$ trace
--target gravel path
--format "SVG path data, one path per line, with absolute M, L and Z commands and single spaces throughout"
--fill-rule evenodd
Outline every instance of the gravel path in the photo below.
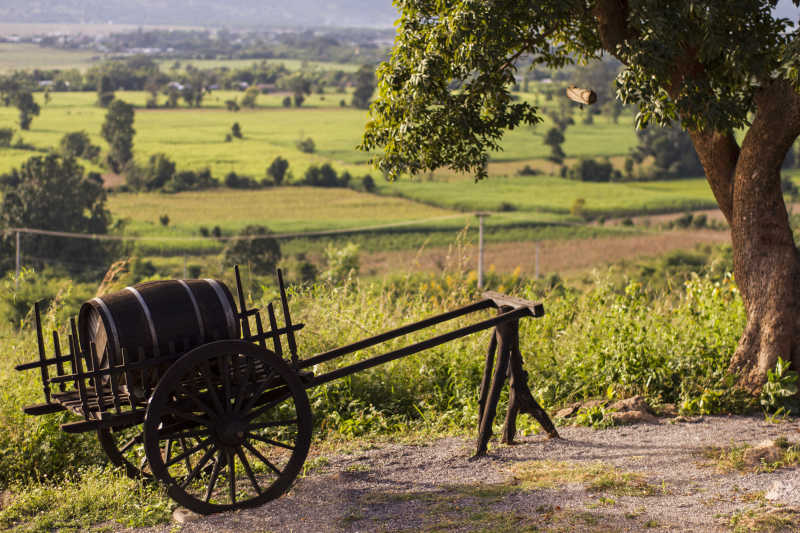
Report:
M 522 438 L 516 446 L 493 445 L 488 456 L 472 462 L 473 441 L 450 437 L 422 445 L 387 444 L 337 455 L 310 457 L 307 465 L 315 466 L 286 495 L 257 509 L 191 519 L 183 524 L 174 523 L 142 532 L 268 532 L 463 531 L 708 531 L 753 530 L 756 519 L 772 528 L 767 531 L 800 531 L 800 519 L 787 504 L 800 493 L 798 469 L 781 469 L 771 473 L 724 472 L 699 452 L 705 447 L 753 445 L 782 436 L 793 442 L 800 442 L 800 421 L 772 424 L 759 417 L 703 417 L 699 422 L 687 423 L 663 420 L 657 425 L 644 424 L 601 430 L 577 427 L 559 428 L 563 439 L 549 440 L 537 435 Z M 776 492 L 784 501 L 770 501 L 764 497 L 775 485 L 783 488 Z M 784 489 L 794 483 L 796 491 Z

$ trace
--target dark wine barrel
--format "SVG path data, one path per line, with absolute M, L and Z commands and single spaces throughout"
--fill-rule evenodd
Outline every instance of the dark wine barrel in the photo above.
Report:
M 223 282 L 210 279 L 194 280 L 170 280 L 147 282 L 128 287 L 121 291 L 94 298 L 83 304 L 79 313 L 78 323 L 80 340 L 83 347 L 88 350 L 91 342 L 95 343 L 97 356 L 96 367 L 106 368 L 123 364 L 122 349 L 126 350 L 130 361 L 137 361 L 142 350 L 147 358 L 159 358 L 172 354 L 176 357 L 192 348 L 214 340 L 239 338 L 239 325 L 236 308 L 231 292 Z

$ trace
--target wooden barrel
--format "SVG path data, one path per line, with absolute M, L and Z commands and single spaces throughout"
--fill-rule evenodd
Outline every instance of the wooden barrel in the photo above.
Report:
M 83 304 L 79 312 L 78 325 L 81 344 L 88 351 L 91 342 L 96 346 L 97 359 L 94 364 L 96 368 L 107 368 L 111 365 L 117 366 L 123 364 L 122 351 L 124 347 L 130 361 L 137 361 L 143 351 L 145 358 L 176 357 L 197 346 L 214 340 L 239 338 L 239 323 L 235 304 L 231 293 L 223 282 L 211 279 L 193 280 L 169 280 L 141 283 L 117 292 L 94 298 Z

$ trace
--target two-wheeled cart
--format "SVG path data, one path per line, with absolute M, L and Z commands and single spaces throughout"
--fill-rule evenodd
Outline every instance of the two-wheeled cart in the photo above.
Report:
M 294 334 L 304 326 L 292 322 L 281 271 L 277 274 L 284 325 L 279 328 L 273 304 L 266 306 L 266 328 L 260 310 L 246 307 L 238 267 L 236 273 L 238 311 L 231 292 L 218 280 L 174 280 L 144 283 L 84 303 L 77 322 L 72 318 L 65 351 L 56 332 L 52 333 L 52 354 L 47 354 L 38 305 L 34 308 L 39 360 L 16 366 L 17 370 L 40 370 L 45 403 L 25 407 L 26 414 L 39 415 L 68 410 L 81 419 L 60 425 L 68 433 L 94 431 L 111 462 L 124 468 L 130 477 L 155 478 L 165 485 L 170 496 L 181 505 L 203 514 L 259 505 L 284 493 L 300 472 L 311 444 L 312 415 L 305 390 L 485 329 L 496 328 L 490 340 L 480 392 L 477 455 L 485 455 L 500 393 L 507 377 L 510 381 L 509 407 L 503 435 L 505 443 L 514 439 L 516 415 L 521 411 L 533 415 L 551 437 L 559 436 L 554 425 L 530 394 L 519 348 L 518 323 L 520 318 L 543 316 L 543 305 L 491 292 L 470 305 L 300 360 Z M 497 309 L 497 315 L 416 343 L 320 374 L 312 371 L 322 364 L 408 334 L 487 309 Z

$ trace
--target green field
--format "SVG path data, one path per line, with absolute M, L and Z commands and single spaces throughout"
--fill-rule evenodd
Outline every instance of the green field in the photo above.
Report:
M 575 201 L 580 198 L 585 200 L 584 211 L 595 215 L 618 216 L 712 208 L 716 205 L 707 183 L 703 178 L 648 182 L 599 183 L 574 181 L 548 176 L 519 176 L 515 177 L 492 177 L 478 183 L 399 180 L 395 182 L 379 182 L 380 193 L 397 195 L 425 203 L 461 210 L 503 210 L 503 206 L 511 206 L 515 211 L 548 213 L 568 215 Z
M 24 43 L 0 43 L 0 73 L 7 73 L 15 70 L 50 69 L 68 69 L 77 68 L 84 71 L 100 59 L 101 54 L 90 51 L 67 50 L 44 48 L 34 44 Z
M 316 94 L 309 96 L 303 108 L 283 108 L 281 103 L 286 93 L 277 93 L 259 96 L 257 110 L 225 111 L 225 100 L 242 97 L 240 92 L 217 91 L 206 97 L 200 109 L 181 108 L 148 110 L 143 107 L 148 95 L 143 92 L 117 92 L 118 97 L 143 108 L 136 110 L 135 150 L 137 161 L 144 162 L 152 153 L 165 152 L 183 169 L 209 168 L 218 179 L 231 171 L 261 178 L 270 160 L 279 155 L 288 159 L 296 177 L 302 174 L 309 165 L 330 161 L 349 171 L 366 173 L 369 155 L 355 150 L 360 140 L 367 115 L 365 111 L 340 106 L 341 99 L 349 102 L 350 96 L 342 93 Z M 45 106 L 41 95 L 36 95 L 42 105 L 41 115 L 35 118 L 30 131 L 18 132 L 25 142 L 43 151 L 56 146 L 64 133 L 77 130 L 86 130 L 100 146 L 106 147 L 99 134 L 105 111 L 95 105 L 96 95 L 92 93 L 54 93 L 50 103 Z M 624 117 L 616 125 L 599 116 L 593 125 L 576 124 L 567 130 L 564 149 L 568 156 L 613 156 L 627 153 L 635 145 L 636 137 L 629 120 Z M 493 154 L 493 160 L 500 162 L 525 161 L 545 157 L 550 149 L 540 141 L 551 124 L 547 118 L 535 128 L 520 128 L 507 134 L 503 142 L 503 151 Z M 7 150 L 0 153 L 0 173 L 17 165 L 26 155 Z M 296 140 L 307 137 L 314 139 L 317 148 L 314 154 L 302 154 L 295 146 Z M 240 122 L 245 138 L 228 144 L 223 140 L 234 122 Z M 18 120 L 15 108 L 0 108 L 0 124 L 14 126 Z

